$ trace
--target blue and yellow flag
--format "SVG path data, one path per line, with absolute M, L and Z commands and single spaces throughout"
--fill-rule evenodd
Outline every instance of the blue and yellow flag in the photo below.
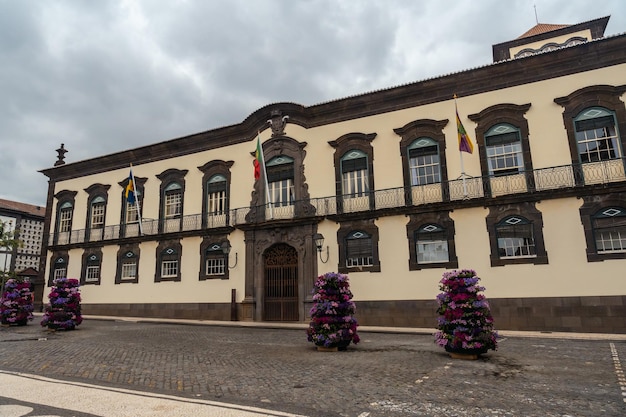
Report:
M 131 169 L 128 180 L 128 183 L 125 190 L 125 197 L 127 202 L 131 204 L 135 204 L 135 195 L 136 195 L 134 183 L 134 178 L 132 173 L 132 169 Z

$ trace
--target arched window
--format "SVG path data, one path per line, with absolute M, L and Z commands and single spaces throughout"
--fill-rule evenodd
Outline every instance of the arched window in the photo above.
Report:
M 164 203 L 163 211 L 164 213 L 165 219 L 170 219 L 177 218 L 182 216 L 182 186 L 177 182 L 171 182 L 165 187 L 163 199 Z
M 229 222 L 230 186 L 231 177 L 230 170 L 234 161 L 212 160 L 197 168 L 203 173 L 202 181 L 203 185 L 202 216 L 202 228 L 213 228 L 226 226 Z
M 183 211 L 185 184 L 185 176 L 188 172 L 188 170 L 169 169 L 157 175 L 157 177 L 161 182 L 159 189 L 160 200 L 159 209 L 159 232 L 164 233 L 176 232 L 182 230 L 183 222 Z
M 421 137 L 412 142 L 408 147 L 409 169 L 412 186 L 426 185 L 441 182 L 441 174 L 438 143 L 433 139 L 425 137 Z
M 375 209 L 376 203 L 374 193 L 375 188 L 374 179 L 374 169 L 373 165 L 374 155 L 371 143 L 376 137 L 375 133 L 368 134 L 360 133 L 349 133 L 327 143 L 336 149 L 333 156 L 335 171 L 337 206 L 337 212 L 344 213 Z
M 350 150 L 341 157 L 342 194 L 351 198 L 365 196 L 369 191 L 369 180 L 367 155 L 363 152 L 359 150 Z
M 58 232 L 61 233 L 67 232 L 71 232 L 72 228 L 73 206 L 72 202 L 66 201 L 59 206 L 58 217 Z
M 207 189 L 207 214 L 213 216 L 226 214 L 227 208 L 227 178 L 221 174 L 217 174 L 212 176 L 211 176 L 207 182 L 206 191 Z
M 506 123 L 502 123 L 492 126 L 485 134 L 485 142 L 488 170 L 489 175 L 498 176 L 516 174 L 524 170 L 524 164 L 521 139 L 520 130 L 514 126 Z
M 103 239 L 106 216 L 106 210 L 109 185 L 99 184 L 93 184 L 84 190 L 84 191 L 88 193 L 87 203 L 87 212 L 85 228 L 86 230 L 85 239 L 92 241 L 98 241 Z
M 96 197 L 92 199 L 89 207 L 90 213 L 90 220 L 89 229 L 100 229 L 104 227 L 105 223 L 105 217 L 106 201 L 104 197 L 100 196 L 96 196 Z
M 73 223 L 73 215 L 75 204 L 76 191 L 63 190 L 56 194 L 54 196 L 57 201 L 56 208 L 56 213 L 54 229 L 55 231 L 53 238 L 53 243 L 61 245 L 71 243 Z
M 142 201 L 142 193 L 138 186 L 135 192 L 135 202 L 129 202 L 127 198 L 123 198 L 124 203 L 125 207 L 124 218 L 125 224 L 131 224 L 138 223 L 139 218 L 137 201 Z
M 614 159 L 621 158 L 622 154 L 620 147 L 618 130 L 616 126 L 615 117 L 614 113 L 602 107 L 593 107 L 585 109 L 574 118 L 575 136 L 580 162 L 585 163 L 603 161 Z

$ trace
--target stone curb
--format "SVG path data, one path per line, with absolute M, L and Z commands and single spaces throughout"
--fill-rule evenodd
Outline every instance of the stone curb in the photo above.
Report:
M 285 323 L 230 321 L 198 320 L 134 317 L 83 315 L 83 319 L 153 323 L 192 325 L 255 328 L 306 330 L 308 323 Z M 529 331 L 498 330 L 499 337 L 544 338 L 560 339 L 583 340 L 603 340 L 626 341 L 626 334 L 584 333 Z M 412 334 L 431 335 L 435 333 L 437 329 L 421 328 L 395 327 L 365 326 L 358 326 L 359 332 L 393 333 L 406 334 Z

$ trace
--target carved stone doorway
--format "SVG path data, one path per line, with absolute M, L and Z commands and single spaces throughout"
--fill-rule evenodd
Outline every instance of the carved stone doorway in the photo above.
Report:
M 266 250 L 263 255 L 264 265 L 264 298 L 263 321 L 299 321 L 299 313 L 298 256 L 296 249 L 291 246 L 284 243 L 277 243 Z

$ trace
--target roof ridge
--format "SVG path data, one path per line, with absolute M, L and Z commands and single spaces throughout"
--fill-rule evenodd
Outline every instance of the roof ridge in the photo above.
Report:
M 0 209 L 10 210 L 19 212 L 40 217 L 44 217 L 45 213 L 45 209 L 41 206 L 18 202 L 4 199 L 0 198 Z
M 545 33 L 556 30 L 568 27 L 574 25 L 568 24 L 554 24 L 542 23 L 538 23 L 523 34 L 515 39 L 521 39 L 532 36 Z

